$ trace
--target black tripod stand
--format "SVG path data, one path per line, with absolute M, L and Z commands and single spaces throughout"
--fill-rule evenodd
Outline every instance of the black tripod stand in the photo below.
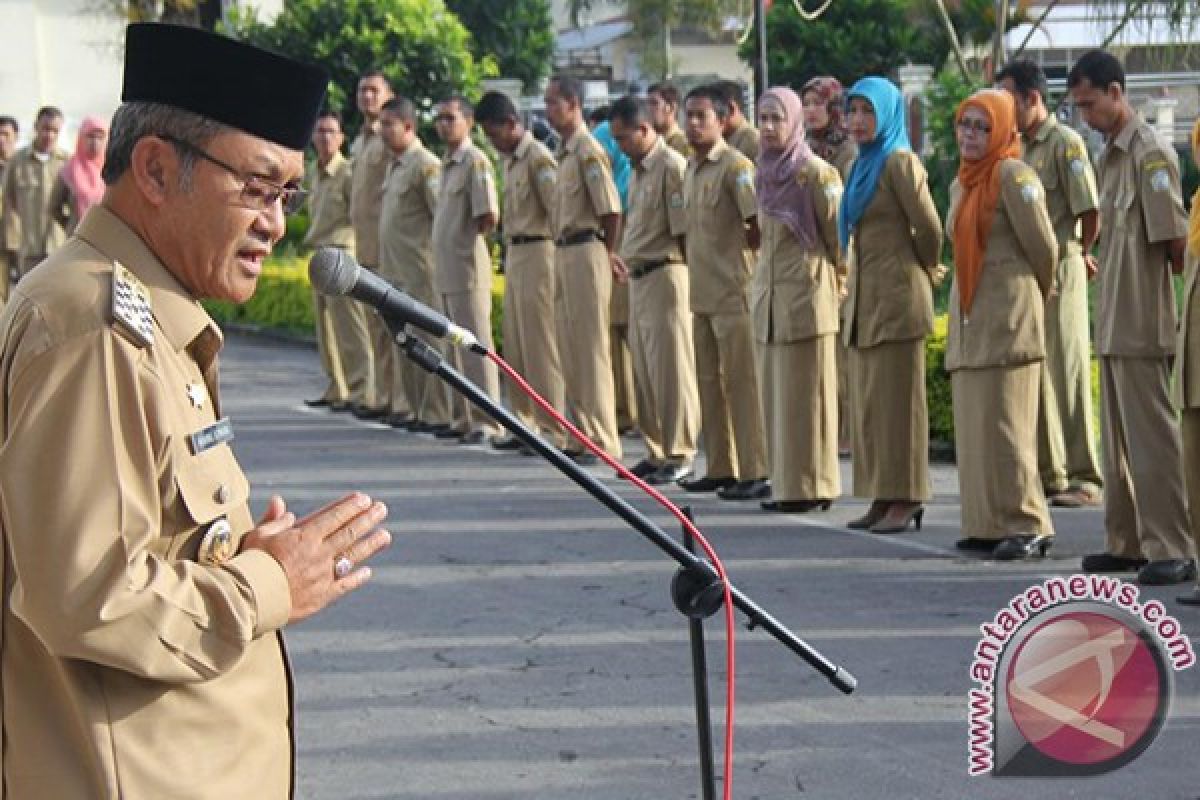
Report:
M 705 800 L 713 797 L 714 778 L 702 625 L 702 620 L 714 614 L 723 604 L 725 586 L 711 563 L 698 557 L 690 548 L 692 538 L 684 533 L 690 547 L 682 546 L 652 521 L 550 444 L 445 362 L 441 354 L 420 339 L 407 333 L 404 322 L 384 315 L 384 320 L 397 343 L 410 360 L 439 377 L 502 425 L 508 431 L 540 454 L 560 471 L 681 565 L 672 582 L 671 593 L 675 605 L 689 620 L 704 789 Z M 847 670 L 834 664 L 785 627 L 734 586 L 727 587 L 734 605 L 750 619 L 750 628 L 761 627 L 824 676 L 841 691 L 848 694 L 856 688 L 857 681 Z

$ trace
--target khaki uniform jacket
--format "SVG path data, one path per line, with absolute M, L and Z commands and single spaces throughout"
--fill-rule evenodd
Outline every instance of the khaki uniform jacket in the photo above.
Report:
M 493 269 L 486 241 L 479 231 L 476 219 L 490 213 L 499 217 L 499 207 L 492 165 L 485 154 L 468 139 L 455 152 L 447 156 L 443 163 L 439 195 L 433 223 L 433 238 L 435 257 L 434 288 L 437 293 L 454 293 L 491 288 Z
M 379 235 L 384 181 L 393 157 L 383 140 L 376 122 L 373 127 L 365 123 L 352 145 L 351 152 L 353 160 L 350 214 L 355 236 L 356 249 L 360 263 L 373 269 L 379 267 Z
M 51 202 L 57 178 L 68 158 L 65 152 L 57 149 L 46 162 L 39 161 L 34 155 L 31 146 L 18 151 L 10 161 L 4 177 L 3 190 L 3 212 L 5 249 L 15 250 L 21 259 L 49 254 L 62 244 L 66 234 L 60 221 L 64 216 L 63 211 L 52 208 Z
M 502 227 L 506 237 L 521 236 L 552 236 L 551 217 L 556 195 L 557 164 L 549 150 L 527 131 L 513 153 L 503 159 L 505 175 L 503 218 Z
M 926 337 L 933 331 L 933 309 L 932 286 L 928 271 L 938 265 L 942 244 L 941 222 L 929 191 L 926 173 L 918 156 L 909 151 L 894 151 L 886 162 L 875 194 L 852 234 L 849 248 L 851 261 L 847 296 L 843 310 L 845 321 L 843 339 L 844 345 L 865 348 L 888 342 L 903 341 Z
M 415 139 L 405 152 L 393 162 L 386 178 L 379 235 L 381 248 L 380 270 L 391 280 L 402 280 L 404 288 L 411 292 L 417 289 L 417 283 L 424 286 L 425 293 L 431 291 L 434 272 L 433 232 L 434 217 L 441 188 L 442 165 L 439 159 Z
M 755 339 L 763 343 L 790 343 L 836 333 L 838 329 L 840 244 L 838 234 L 838 210 L 842 192 L 842 184 L 835 167 L 814 155 L 798 169 L 795 180 L 811 193 L 817 225 L 817 243 L 811 248 L 800 241 L 785 223 L 761 211 L 758 215 L 762 238 L 758 265 L 751 284 L 751 309 Z
M 847 136 L 833 152 L 828 161 L 837 170 L 844 186 L 858 153 L 857 144 Z
M 691 147 L 683 130 L 676 125 L 672 129 L 662 136 L 668 146 L 680 154 L 686 159 L 691 157 L 692 153 Z
M 352 163 L 339 152 L 334 154 L 330 161 L 324 168 L 314 164 L 311 173 L 310 226 L 304 240 L 304 245 L 313 249 L 324 246 L 334 246 L 353 251 L 355 242 L 354 233 L 349 214 L 352 183 Z
M 949 370 L 1023 365 L 1042 360 L 1045 354 L 1044 323 L 1044 303 L 1052 286 L 1058 247 L 1045 205 L 1044 191 L 1034 172 L 1020 160 L 1010 159 L 1001 164 L 1001 194 L 987 241 L 982 271 L 969 315 L 960 310 L 957 275 L 950 291 L 950 309 L 945 366 Z M 951 204 L 946 230 L 951 237 L 962 190 L 956 179 L 951 188 Z
M 754 255 L 744 238 L 745 222 L 758 214 L 754 183 L 754 166 L 748 158 L 719 140 L 702 161 L 694 155 L 689 162 L 685 179 L 684 196 L 689 218 L 686 241 L 687 259 L 691 273 L 691 309 L 700 314 L 746 313 L 748 309 L 747 289 L 754 267 Z
M 612 214 L 620 214 L 622 210 L 609 159 L 603 148 L 583 125 L 562 144 L 559 160 L 559 170 L 553 227 L 555 239 L 586 231 L 602 232 L 600 217 Z
M 279 631 L 290 615 L 289 586 L 280 564 L 260 550 L 234 554 L 253 523 L 247 502 L 249 486 L 229 446 L 220 439 L 191 440 L 221 416 L 215 364 L 222 335 L 202 308 L 121 220 L 102 206 L 92 209 L 70 241 L 16 288 L 0 321 L 0 506 L 5 548 L 2 665 L 4 799 L 51 798 L 285 798 L 292 783 L 290 679 Z M 141 309 L 128 298 L 139 285 L 149 304 Z M 214 534 L 227 524 L 227 550 Z
M 631 269 L 653 262 L 664 261 L 680 262 L 684 259 L 678 242 L 687 230 L 687 215 L 684 206 L 683 187 L 687 161 L 660 137 L 652 149 L 632 171 L 629 189 L 629 203 L 620 250 L 623 259 Z
M 1149 358 L 1159 358 L 1173 353 L 1176 342 L 1176 311 L 1170 267 L 1167 260 L 1169 241 L 1187 236 L 1187 222 L 1182 203 L 1178 156 L 1173 147 L 1140 117 L 1135 117 L 1110 141 L 1098 163 L 1102 225 L 1099 240 L 1099 273 L 1097 277 L 1094 338 L 1097 355 Z
M 1059 246 L 1059 264 L 1069 256 L 1082 254 L 1080 215 L 1098 208 L 1097 186 L 1094 172 L 1082 137 L 1072 129 L 1061 124 L 1052 113 L 1032 137 L 1026 139 L 1023 160 L 1035 170 L 1045 190 L 1047 207 Z
M 727 143 L 745 156 L 752 162 L 756 162 L 760 154 L 760 135 L 758 130 L 748 122 L 743 122 L 743 124 L 733 131 L 727 138 Z

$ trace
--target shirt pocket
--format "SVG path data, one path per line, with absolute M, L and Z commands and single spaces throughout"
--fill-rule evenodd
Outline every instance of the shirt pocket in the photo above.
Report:
M 191 559 L 197 558 L 200 541 L 210 526 L 220 518 L 227 517 L 249 501 L 249 484 L 236 461 L 231 448 L 226 444 L 220 444 L 197 455 L 188 454 L 182 458 L 174 477 L 182 504 L 191 523 L 183 540 L 172 543 L 172 549 L 179 548 L 178 556 Z M 236 539 L 245 531 L 233 531 Z

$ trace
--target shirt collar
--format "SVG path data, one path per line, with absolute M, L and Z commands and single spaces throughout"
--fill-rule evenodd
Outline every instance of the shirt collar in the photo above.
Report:
M 335 175 L 341 166 L 346 160 L 340 151 L 334 153 L 329 162 L 322 168 L 320 168 L 322 173 L 327 177 L 331 177 Z
M 106 256 L 121 264 L 138 278 L 146 288 L 153 315 L 172 347 L 178 352 L 182 352 L 207 331 L 211 331 L 219 345 L 222 340 L 219 328 L 200 304 L 150 249 L 146 243 L 119 217 L 104 205 L 97 205 L 85 216 L 76 232 L 76 236 L 90 244 Z
M 524 158 L 531 148 L 534 141 L 534 137 L 530 131 L 526 130 L 520 140 L 512 155 L 513 160 L 519 160 Z
M 425 149 L 423 143 L 420 138 L 414 138 L 412 142 L 404 152 L 396 159 L 397 163 L 407 166 Z
M 721 156 L 729 147 L 724 138 L 720 138 L 711 149 L 704 160 L 710 162 L 715 162 L 719 160 Z
M 1033 141 L 1040 143 L 1045 141 L 1053 130 L 1059 123 L 1051 111 L 1039 126 L 1037 130 L 1032 137 Z
M 470 139 L 467 137 L 454 152 L 447 154 L 445 161 L 452 162 L 457 164 L 463 162 L 472 146 Z
M 1122 150 L 1128 150 L 1135 134 L 1140 126 L 1142 121 L 1137 112 L 1133 112 L 1130 116 L 1126 124 L 1118 134 L 1112 139 L 1111 144 Z
M 563 142 L 563 151 L 567 153 L 573 153 L 578 147 L 584 136 L 589 134 L 585 124 L 581 124 L 570 137 Z
M 652 147 L 650 151 L 635 168 L 640 172 L 644 173 L 655 166 L 664 157 L 667 147 L 664 137 L 660 135 Z

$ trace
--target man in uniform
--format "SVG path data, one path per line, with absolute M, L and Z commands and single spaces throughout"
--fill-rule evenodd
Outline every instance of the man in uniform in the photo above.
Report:
M 532 387 L 557 409 L 562 409 L 564 395 L 562 369 L 556 340 L 554 246 L 551 236 L 551 219 L 556 190 L 557 165 L 548 149 L 522 126 L 516 107 L 508 96 L 499 92 L 487 92 L 476 107 L 476 120 L 494 147 L 504 156 L 504 195 L 502 229 L 506 241 L 503 328 L 504 355 L 509 364 L 526 378 Z M 519 419 L 561 449 L 566 445 L 564 430 L 519 390 L 510 396 L 510 405 Z M 522 449 L 522 443 L 513 436 L 496 442 L 498 449 Z
M 4 178 L 8 163 L 12 158 L 16 150 L 16 144 L 19 127 L 16 119 L 9 116 L 0 116 L 0 308 L 7 299 L 10 279 L 10 269 L 15 269 L 15 264 L 10 263 L 10 253 L 19 249 L 19 240 L 15 240 L 10 244 L 4 240 L 5 233 L 2 225 L 4 204 L 3 199 Z
M 441 183 L 441 161 L 424 146 L 418 134 L 416 108 L 407 98 L 393 98 L 383 105 L 380 131 L 394 159 L 385 180 L 380 229 L 380 273 L 386 280 L 418 301 L 432 307 L 437 305 L 434 290 L 433 222 Z M 389 385 L 393 412 L 390 422 L 416 432 L 449 435 L 449 389 L 435 376 L 413 363 L 393 344 L 382 363 L 383 383 Z M 402 404 L 409 410 L 407 415 L 399 408 Z
M 377 272 L 379 267 L 379 236 L 384 182 L 392 157 L 380 134 L 380 119 L 383 105 L 394 96 L 390 84 L 382 72 L 375 70 L 365 73 L 359 80 L 356 96 L 357 106 L 363 117 L 363 124 L 351 147 L 353 165 L 350 215 L 355 235 L 357 259 L 363 267 Z M 369 354 L 371 383 L 366 399 L 352 410 L 358 418 L 370 420 L 382 419 L 390 413 L 392 384 L 379 364 L 389 358 L 393 344 L 391 335 L 377 313 L 368 311 L 368 323 L 371 333 L 372 346 Z
M 294 789 L 291 684 L 280 630 L 363 585 L 370 573 L 361 563 L 388 544 L 383 506 L 356 492 L 301 519 L 274 496 L 257 527 L 248 506 L 249 486 L 229 446 L 234 429 L 221 410 L 217 360 L 222 334 L 197 301 L 203 297 L 242 303 L 253 294 L 264 258 L 285 232 L 284 210 L 302 203 L 303 157 L 328 80 L 323 71 L 199 29 L 143 23 L 128 27 L 122 104 L 113 119 L 104 172 L 107 191 L 65 245 L 15 287 L 0 321 L 0 504 L 4 634 L 0 649 L 2 786 L 6 800 L 54 798 L 288 798 Z
M 582 108 L 582 83 L 570 76 L 555 76 L 548 84 L 544 97 L 548 121 L 563 138 L 554 206 L 553 230 L 556 242 L 556 312 L 565 383 L 566 408 L 582 432 L 614 458 L 621 456 L 614 401 L 614 387 L 609 340 L 609 315 L 614 271 L 621 270 L 615 254 L 620 226 L 620 202 L 606 154 L 585 127 Z M 585 464 L 594 463 L 595 457 L 572 442 L 566 454 Z
M 1118 59 L 1102 50 L 1086 52 L 1070 70 L 1067 82 L 1071 98 L 1088 125 L 1105 135 L 1106 147 L 1098 165 L 1102 220 L 1096 310 L 1096 347 L 1100 362 L 1106 541 L 1106 552 L 1086 556 L 1081 564 L 1086 572 L 1137 570 L 1139 583 L 1174 584 L 1195 578 L 1183 484 L 1180 433 L 1168 393 L 1169 365 L 1175 346 L 1176 315 L 1171 272 L 1182 272 L 1187 226 L 1182 204 L 1178 157 L 1172 145 L 1136 114 L 1125 95 L 1125 73 Z
M 51 206 L 51 199 L 57 178 L 68 158 L 67 154 L 56 146 L 63 121 L 62 112 L 55 107 L 44 107 L 37 112 L 33 142 L 29 146 L 18 151 L 9 162 L 5 171 L 2 200 L 4 237 L 9 260 L 16 264 L 16 272 L 19 279 L 61 245 L 65 238 L 65 230 L 59 222 L 59 216 Z
M 647 103 L 656 132 L 664 139 L 667 145 L 688 159 L 691 154 L 686 135 L 676 122 L 680 104 L 679 90 L 672 83 L 660 82 L 650 86 L 647 92 Z
M 729 115 L 724 123 L 722 134 L 727 144 L 741 153 L 752 162 L 757 162 L 760 152 L 759 132 L 749 121 L 743 113 L 745 107 L 743 88 L 739 83 L 729 80 L 722 80 L 713 84 L 723 96 L 730 110 Z
M 689 305 L 688 270 L 681 253 L 687 222 L 682 189 L 687 162 L 656 133 L 648 100 L 626 96 L 615 103 L 609 121 L 615 138 L 634 165 L 620 258 L 630 278 L 630 338 L 638 400 L 638 417 L 648 456 L 630 470 L 650 484 L 670 484 L 691 474 L 700 422 Z
M 351 298 L 314 292 L 318 348 L 328 384 L 322 395 L 305 403 L 312 407 L 328 407 L 339 412 L 362 403 L 367 393 L 369 375 L 365 368 L 370 362 L 363 357 L 371 346 L 365 306 Z M 313 145 L 317 155 L 309 185 L 313 186 L 310 201 L 311 223 L 303 244 L 310 248 L 337 247 L 353 252 L 354 236 L 349 216 L 351 181 L 351 163 L 340 152 L 344 141 L 340 117 L 336 112 L 326 111 L 319 115 L 313 137 Z
M 474 123 L 473 108 L 463 97 L 452 97 L 438 104 L 435 119 L 436 129 L 448 152 L 443 162 L 441 184 L 433 224 L 433 241 L 435 257 L 434 292 L 442 311 L 452 321 L 475 334 L 481 344 L 490 349 L 493 343 L 490 320 L 493 267 L 485 236 L 496 227 L 499 210 L 491 162 L 471 140 L 470 131 Z M 452 429 L 460 431 L 460 443 L 471 445 L 485 444 L 496 431 L 495 425 L 487 415 L 456 393 L 452 398 Z M 492 398 L 499 398 L 498 377 L 494 363 L 473 353 L 464 355 L 456 348 L 447 352 L 454 366 Z
M 1099 506 L 1101 480 L 1092 415 L 1090 327 L 1088 317 L 1087 279 L 1097 272 L 1091 250 L 1099 231 L 1098 200 L 1094 173 L 1082 138 L 1073 130 L 1059 123 L 1046 107 L 1047 81 L 1040 67 L 1029 60 L 1009 62 L 997 75 L 997 82 L 1014 97 L 1018 125 L 1024 138 L 1024 160 L 1037 171 L 1045 191 L 1047 206 L 1060 247 L 1054 288 L 1046 307 L 1046 357 L 1043 363 L 1042 393 L 1039 408 L 1039 467 L 1044 487 L 1052 505 L 1066 507 Z
M 690 303 L 693 314 L 695 359 L 707 464 L 706 476 L 679 483 L 687 491 L 706 492 L 716 490 L 722 499 L 761 499 L 769 496 L 765 441 L 747 294 L 759 237 L 753 163 L 723 141 L 721 132 L 730 112 L 724 96 L 716 87 L 700 87 L 690 92 L 685 101 L 687 132 L 693 154 L 686 171 L 684 195 L 687 212 L 686 256 L 691 274 Z

